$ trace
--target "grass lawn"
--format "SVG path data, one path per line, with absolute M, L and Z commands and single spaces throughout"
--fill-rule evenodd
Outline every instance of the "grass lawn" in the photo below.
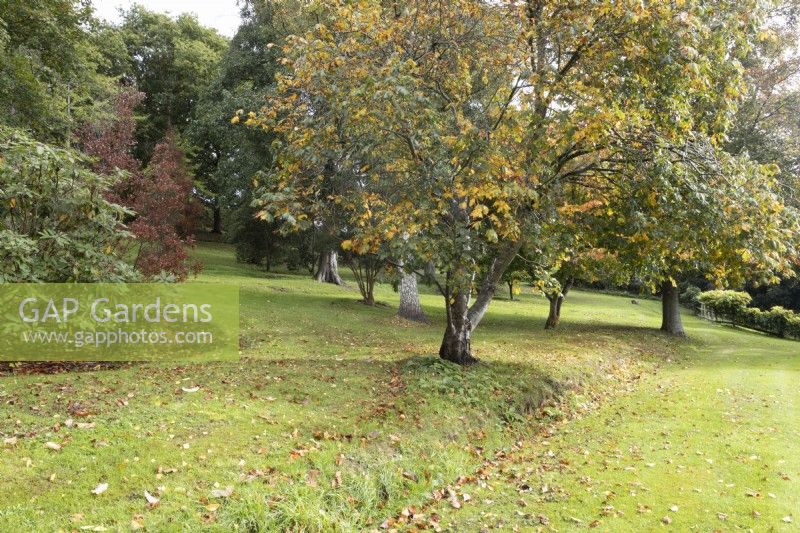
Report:
M 639 531 L 651 528 L 793 530 L 800 521 L 800 418 L 795 406 L 800 399 L 798 344 L 685 318 L 691 341 L 675 341 L 655 332 L 660 320 L 658 303 L 575 291 L 565 303 L 561 329 L 545 333 L 546 301 L 528 294 L 516 302 L 498 299 L 474 336 L 474 351 L 484 362 L 464 370 L 434 358 L 443 329 L 442 299 L 429 290 L 422 300 L 432 325 L 415 325 L 394 318 L 398 296 L 385 284 L 375 291 L 381 305 L 371 308 L 359 304 L 356 288 L 316 284 L 303 274 L 269 273 L 235 263 L 229 246 L 204 243 L 196 253 L 207 266 L 197 283 L 218 281 L 241 284 L 242 360 L 209 364 L 132 364 L 112 369 L 44 375 L 0 375 L 0 531 L 145 530 L 348 531 L 422 526 L 462 532 L 489 528 L 563 530 L 586 528 Z M 107 483 L 102 494 L 91 491 Z

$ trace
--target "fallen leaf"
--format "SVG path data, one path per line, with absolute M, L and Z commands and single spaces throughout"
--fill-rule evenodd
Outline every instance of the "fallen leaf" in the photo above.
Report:
M 412 472 L 407 471 L 403 471 L 402 473 L 402 477 L 414 482 L 418 482 L 418 477 Z
M 197 386 L 193 386 L 195 387 L 182 387 L 182 391 L 185 393 L 194 393 L 199 391 L 201 389 Z
M 108 483 L 99 483 L 91 492 L 96 495 L 99 495 L 103 493 L 107 490 L 109 486 Z
M 227 498 L 231 496 L 234 490 L 233 486 L 228 485 L 225 489 L 215 489 L 211 491 L 211 496 L 217 498 Z
M 49 441 L 45 443 L 45 447 L 51 450 L 52 450 L 56 451 L 61 450 L 62 446 L 60 444 L 53 442 Z
M 160 499 L 152 495 L 146 490 L 144 492 L 144 496 L 147 501 L 149 506 L 152 508 L 157 507 L 160 503 Z

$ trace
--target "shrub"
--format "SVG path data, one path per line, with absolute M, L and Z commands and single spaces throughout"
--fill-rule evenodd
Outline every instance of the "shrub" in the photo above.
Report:
M 698 296 L 698 301 L 702 304 L 706 305 L 717 317 L 729 320 L 735 324 L 742 319 L 746 309 L 752 298 L 748 293 L 744 292 L 717 290 L 704 292 Z
M 800 339 L 800 314 L 796 314 L 791 310 L 778 306 L 774 306 L 768 311 L 763 311 L 757 308 L 746 307 L 751 300 L 749 294 L 733 291 L 708 291 L 698 296 L 698 301 L 704 304 L 719 317 L 731 320 L 733 323 L 782 337 Z
M 680 302 L 684 305 L 692 309 L 697 310 L 699 307 L 698 298 L 701 293 L 702 295 L 702 290 L 695 285 L 689 284 L 686 288 L 680 295 Z
M 766 330 L 775 334 L 781 337 L 787 336 L 791 319 L 795 316 L 793 312 L 780 306 L 774 306 L 767 313 L 762 313 L 765 317 L 764 322 L 766 326 Z
M 118 243 L 130 237 L 121 221 L 131 212 L 105 199 L 114 182 L 113 178 L 96 174 L 89 169 L 87 159 L 77 152 L 40 143 L 15 130 L 0 127 L 0 237 L 0 282 L 72 282 L 125 281 L 135 278 L 134 270 L 115 252 Z

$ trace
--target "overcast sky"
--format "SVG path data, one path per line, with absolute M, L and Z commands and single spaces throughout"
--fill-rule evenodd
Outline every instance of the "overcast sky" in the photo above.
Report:
M 140 4 L 152 11 L 168 13 L 175 16 L 185 12 L 195 13 L 202 24 L 216 29 L 225 36 L 232 37 L 239 25 L 239 8 L 235 0 L 93 0 L 96 14 L 99 18 L 114 22 L 118 22 L 120 18 L 118 12 L 120 7 L 127 9 L 132 5 L 136 3 Z

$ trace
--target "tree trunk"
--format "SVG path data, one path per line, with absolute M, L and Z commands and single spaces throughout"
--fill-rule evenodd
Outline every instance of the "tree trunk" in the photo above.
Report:
M 339 275 L 338 271 L 337 252 L 334 250 L 328 250 L 320 253 L 315 277 L 316 281 L 323 283 L 330 283 L 338 285 L 344 285 L 343 281 Z
M 400 304 L 398 311 L 398 316 L 405 319 L 420 322 L 427 323 L 428 319 L 421 307 L 418 290 L 416 273 L 407 273 L 401 270 L 401 277 L 399 285 Z
M 547 330 L 556 328 L 559 322 L 560 318 L 560 307 L 564 297 L 560 294 L 558 295 L 548 296 L 549 304 L 549 314 L 545 325 L 545 329 Z
M 514 282 L 507 282 L 509 290 L 509 298 L 512 302 L 514 300 L 513 283 Z
M 447 314 L 447 325 L 439 352 L 440 358 L 462 365 L 474 364 L 478 360 L 472 356 L 470 343 L 472 327 L 468 314 L 470 294 L 468 290 L 463 293 L 458 293 L 453 296 L 452 300 L 448 299 L 446 306 Z
M 564 300 L 574 282 L 573 278 L 568 278 L 562 285 L 562 289 L 559 295 L 551 297 L 549 295 L 548 298 L 550 305 L 549 315 L 545 325 L 545 329 L 553 329 L 557 327 L 560 321 L 561 308 Z
M 219 235 L 222 231 L 221 209 L 217 204 L 213 208 L 213 221 L 212 232 Z
M 682 324 L 679 301 L 679 289 L 673 285 L 671 281 L 667 281 L 662 284 L 662 323 L 661 330 L 669 334 L 682 337 L 686 337 Z
M 486 312 L 493 297 L 498 283 L 509 266 L 517 254 L 522 245 L 522 240 L 515 242 L 508 242 L 493 261 L 479 289 L 475 302 L 469 309 L 469 321 L 472 329 L 476 328 Z
M 349 265 L 357 283 L 360 292 L 362 296 L 362 302 L 372 307 L 375 303 L 374 294 L 374 287 L 378 276 L 383 267 L 383 263 L 376 255 L 367 255 L 363 256 L 350 256 Z

